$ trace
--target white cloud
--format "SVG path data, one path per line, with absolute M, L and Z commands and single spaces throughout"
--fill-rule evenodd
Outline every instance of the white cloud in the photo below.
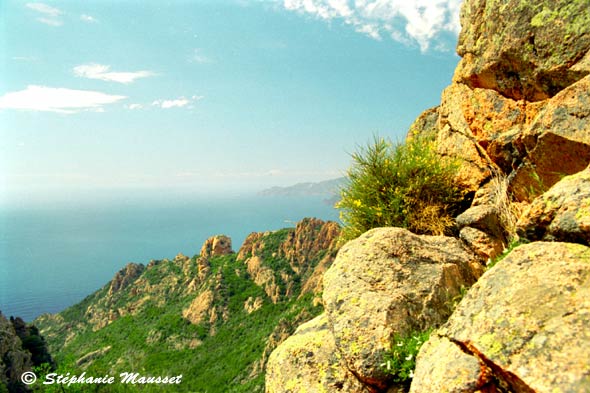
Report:
M 164 109 L 177 108 L 186 107 L 188 104 L 188 108 L 192 108 L 191 104 L 204 98 L 204 96 L 198 96 L 194 95 L 189 98 L 184 97 L 180 97 L 176 99 L 166 100 L 157 100 L 153 101 L 151 105 L 157 107 Z
M 63 14 L 64 13 L 60 10 L 56 8 L 50 6 L 43 3 L 28 3 L 27 2 L 26 7 L 33 10 L 46 15 L 50 17 L 57 17 Z
M 38 21 L 45 24 L 56 27 L 63 25 L 63 23 L 60 18 L 63 12 L 57 8 L 47 5 L 43 3 L 27 3 L 26 7 L 34 11 L 43 15 L 42 17 L 38 17 L 37 20 Z
M 63 23 L 61 20 L 57 19 L 45 18 L 41 17 L 36 20 L 47 25 L 55 27 L 58 27 L 63 25 Z
M 460 29 L 459 20 L 459 13 L 461 0 L 319 0 L 284 0 L 283 5 L 286 9 L 304 14 L 308 14 L 323 20 L 339 19 L 354 27 L 355 31 L 365 34 L 374 39 L 378 40 L 386 36 L 404 44 L 417 44 L 423 53 L 433 47 L 438 49 L 445 46 L 440 44 L 443 34 L 450 34 L 457 35 Z
M 130 110 L 134 110 L 143 109 L 144 106 L 141 104 L 133 103 L 135 104 L 130 104 L 125 107 Z
M 82 14 L 80 17 L 80 21 L 81 20 L 88 23 L 95 23 L 99 21 L 95 18 L 91 16 L 86 14 Z
M 25 90 L 10 92 L 0 96 L 0 109 L 13 109 L 37 111 L 44 111 L 70 114 L 88 110 L 100 112 L 104 111 L 103 106 L 114 103 L 126 98 L 125 96 L 113 95 L 95 91 L 79 90 L 32 85 L 29 85 Z
M 137 79 L 153 76 L 156 74 L 150 71 L 120 72 L 110 72 L 110 66 L 98 64 L 87 64 L 85 65 L 80 65 L 73 68 L 73 71 L 76 76 L 92 79 L 122 83 L 126 84 L 134 82 Z
M 152 103 L 153 106 L 157 106 L 166 109 L 177 107 L 183 107 L 189 104 L 190 102 L 188 99 L 184 98 L 178 98 L 180 99 L 168 100 L 157 100 Z

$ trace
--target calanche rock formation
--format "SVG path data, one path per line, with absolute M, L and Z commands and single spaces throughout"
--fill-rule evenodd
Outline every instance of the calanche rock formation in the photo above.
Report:
M 232 246 L 230 238 L 224 235 L 219 235 L 208 238 L 204 243 L 201 248 L 200 256 L 204 258 L 208 258 L 214 256 L 225 255 L 233 253 Z
M 505 1 L 465 0 L 461 14 L 462 29 L 457 49 L 461 59 L 450 86 L 443 91 L 440 105 L 421 114 L 408 131 L 408 139 L 420 136 L 435 138 L 439 155 L 453 158 L 462 163 L 456 180 L 471 198 L 472 206 L 456 218 L 458 238 L 439 238 L 414 235 L 402 229 L 386 228 L 374 229 L 343 246 L 333 264 L 324 275 L 324 315 L 304 325 L 270 356 L 266 378 L 267 392 L 369 391 L 374 392 L 406 391 L 407 387 L 393 385 L 383 368 L 383 355 L 394 335 L 430 327 L 437 328 L 420 350 L 410 391 L 414 393 L 433 392 L 590 392 L 590 293 L 590 155 L 590 17 L 588 1 L 509 0 Z M 479 278 L 487 261 L 497 257 L 515 240 L 532 242 L 516 248 Z M 455 310 L 458 292 L 467 291 Z
M 150 363 L 149 356 L 157 356 L 159 360 L 177 359 L 181 351 L 183 358 L 181 373 L 186 372 L 186 367 L 199 363 L 207 355 L 225 370 L 200 383 L 218 383 L 218 390 L 229 382 L 226 378 L 231 375 L 231 383 L 254 387 L 253 391 L 261 391 L 268 358 L 273 350 L 294 332 L 297 326 L 312 319 L 321 312 L 322 275 L 334 259 L 339 246 L 337 242 L 340 230 L 336 223 L 311 218 L 302 220 L 294 227 L 266 233 L 252 233 L 237 253 L 232 251 L 230 238 L 220 235 L 207 239 L 200 249 L 202 254 L 189 257 L 179 253 L 174 259 L 152 260 L 147 265 L 130 263 L 118 272 L 108 284 L 76 305 L 56 315 L 42 315 L 37 321 L 52 350 L 73 360 L 69 366 L 74 370 L 86 370 L 88 375 L 107 372 L 112 373 L 143 367 L 142 362 Z M 188 391 L 203 391 L 203 384 L 194 386 L 187 382 L 182 388 Z M 245 352 L 239 355 L 237 349 L 242 345 Z M 187 378 L 199 379 L 199 372 Z M 211 364 L 200 365 L 204 369 Z
M 340 229 L 336 222 L 326 222 L 313 218 L 306 218 L 296 224 L 295 231 L 284 232 L 281 243 L 275 246 L 278 250 L 269 252 L 268 248 L 274 245 L 266 244 L 265 237 L 269 233 L 252 233 L 245 240 L 243 245 L 237 255 L 237 261 L 243 261 L 247 266 L 248 272 L 256 283 L 264 288 L 267 294 L 276 304 L 282 296 L 291 296 L 297 284 L 294 277 L 301 277 L 301 295 L 308 293 L 319 294 L 322 289 L 322 280 L 323 274 L 333 261 L 338 247 L 337 243 Z M 280 259 L 288 261 L 288 265 L 278 269 L 271 261 Z

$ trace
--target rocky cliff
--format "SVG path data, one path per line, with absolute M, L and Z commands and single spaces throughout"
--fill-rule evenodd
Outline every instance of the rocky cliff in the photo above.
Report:
M 40 335 L 36 326 L 27 324 L 20 318 L 11 316 L 8 320 L 0 311 L 0 392 L 24 392 L 29 391 L 21 381 L 21 375 L 26 372 L 30 372 L 35 366 L 39 366 L 45 364 L 49 367 L 53 367 L 53 361 L 47 350 L 46 344 L 44 338 Z
M 457 49 L 461 58 L 450 86 L 443 91 L 440 105 L 423 113 L 409 130 L 408 138 L 426 135 L 436 139 L 438 154 L 459 160 L 462 164 L 456 180 L 466 192 L 472 206 L 456 218 L 458 238 L 418 236 L 397 228 L 376 228 L 342 247 L 331 267 L 325 272 L 323 298 L 325 313 L 303 325 L 270 355 L 266 378 L 266 392 L 478 392 L 590 392 L 590 336 L 587 328 L 590 318 L 588 290 L 590 283 L 590 222 L 588 218 L 590 184 L 590 29 L 589 1 L 501 1 L 465 0 L 461 13 L 462 28 Z M 401 383 L 388 372 L 387 356 L 395 349 L 396 338 L 434 329 L 419 353 L 409 383 Z
M 294 227 L 272 232 L 250 234 L 237 254 L 232 250 L 230 237 L 220 235 L 208 238 L 200 248 L 200 253 L 192 257 L 179 254 L 172 259 L 150 261 L 147 265 L 130 263 L 122 269 L 101 289 L 74 306 L 56 315 L 44 315 L 36 320 L 62 368 L 73 374 L 86 371 L 88 375 L 112 374 L 128 370 L 142 370 L 153 375 L 184 374 L 183 382 L 179 389 L 189 391 L 223 392 L 230 385 L 236 391 L 250 392 L 263 390 L 265 369 L 269 354 L 296 329 L 298 325 L 315 317 L 322 309 L 318 297 L 321 293 L 321 275 L 331 264 L 337 252 L 338 224 L 315 219 L 304 219 Z

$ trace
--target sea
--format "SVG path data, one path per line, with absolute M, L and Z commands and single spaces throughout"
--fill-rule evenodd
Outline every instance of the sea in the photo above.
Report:
M 231 237 L 233 248 L 236 252 L 250 232 L 261 232 L 295 226 L 296 222 L 306 217 L 315 217 L 326 220 L 338 221 L 338 212 L 323 196 L 260 196 L 253 193 L 249 195 L 207 197 L 203 196 L 169 200 L 165 198 L 108 200 L 11 206 L 0 206 L 0 311 L 6 316 L 18 316 L 29 322 L 44 313 L 56 313 L 80 301 L 103 286 L 122 268 L 129 262 L 148 264 L 150 260 L 171 259 L 180 252 L 188 256 L 197 255 L 204 241 L 212 235 L 223 234 Z

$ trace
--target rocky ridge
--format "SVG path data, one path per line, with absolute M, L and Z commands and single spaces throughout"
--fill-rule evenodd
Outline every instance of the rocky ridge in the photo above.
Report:
M 590 321 L 588 297 L 590 257 L 588 212 L 590 189 L 590 23 L 587 1 L 499 1 L 465 0 L 461 14 L 462 29 L 457 49 L 461 59 L 450 86 L 443 91 L 440 105 L 422 113 L 409 130 L 408 138 L 423 136 L 435 138 L 439 154 L 462 162 L 456 179 L 471 200 L 471 207 L 456 218 L 458 238 L 435 238 L 414 235 L 402 229 L 376 228 L 343 246 L 331 267 L 325 272 L 323 298 L 325 314 L 302 326 L 271 355 L 267 368 L 266 392 L 340 391 L 345 392 L 514 392 L 590 392 L 590 337 L 585 327 Z M 411 385 L 397 385 L 383 369 L 383 356 L 397 335 L 428 328 L 436 328 L 420 351 Z M 527 243 L 508 251 L 504 250 L 518 241 Z M 496 265 L 484 265 L 502 258 Z
M 333 261 L 338 246 L 339 226 L 335 223 L 305 218 L 294 227 L 272 232 L 250 234 L 239 251 L 235 253 L 227 236 L 219 235 L 207 239 L 200 249 L 200 254 L 190 257 L 180 254 L 172 259 L 150 261 L 147 265 L 130 263 L 118 272 L 108 284 L 76 305 L 56 315 L 43 315 L 34 322 L 39 325 L 53 352 L 72 360 L 68 367 L 94 373 L 113 373 L 120 369 L 150 362 L 151 355 L 159 359 L 175 358 L 189 350 L 194 355 L 194 364 L 209 363 L 202 351 L 213 357 L 227 354 L 221 359 L 215 360 L 235 369 L 232 378 L 243 387 L 243 391 L 260 390 L 267 359 L 271 352 L 294 331 L 298 325 L 315 317 L 322 308 L 316 298 L 321 294 L 321 275 Z M 224 370 L 214 377 L 194 373 L 195 379 L 186 383 L 184 389 L 199 390 L 217 378 L 228 377 Z M 169 368 L 180 367 L 178 372 L 183 372 L 193 362 L 183 357 L 184 361 L 168 364 Z M 243 346 L 246 355 L 228 354 Z M 217 382 L 219 388 L 230 382 Z

